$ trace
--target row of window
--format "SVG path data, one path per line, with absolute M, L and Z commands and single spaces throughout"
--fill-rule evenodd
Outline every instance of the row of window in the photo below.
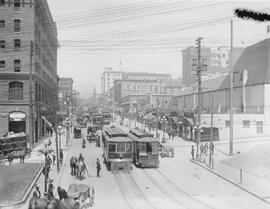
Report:
M 14 32 L 20 32 L 21 30 L 21 20 L 19 19 L 14 19 L 13 23 L 14 21 L 14 27 L 13 28 Z M 5 20 L 0 20 L 0 28 L 5 28 L 6 27 L 6 23 Z
M 20 51 L 21 47 L 21 40 L 19 39 L 14 39 L 14 51 Z M 3 49 L 7 47 L 6 45 L 6 41 L 4 40 L 0 40 L 0 48 L 2 48 Z
M 19 10 L 19 9 L 22 5 L 23 8 L 25 5 L 26 4 L 30 4 L 30 8 L 32 5 L 32 0 L 30 0 L 30 3 L 26 3 L 26 1 L 24 0 L 0 0 L 0 7 L 6 6 L 4 5 L 7 4 L 10 6 L 13 2 L 14 6 L 14 9 Z
M 251 123 L 250 120 L 243 120 L 242 122 L 243 128 L 250 128 Z M 227 120 L 225 122 L 225 127 L 228 128 L 230 127 L 230 122 L 231 121 Z M 263 122 L 261 121 L 257 121 L 256 124 L 260 126 L 263 126 Z
M 14 59 L 14 72 L 20 72 L 21 70 L 21 60 L 19 59 Z M 4 70 L 2 69 L 6 68 L 6 64 L 5 60 L 0 60 L 0 70 Z

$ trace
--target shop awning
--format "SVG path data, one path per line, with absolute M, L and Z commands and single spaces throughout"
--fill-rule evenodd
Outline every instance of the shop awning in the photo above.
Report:
M 49 127 L 52 127 L 52 123 L 50 123 L 43 115 L 42 118 Z

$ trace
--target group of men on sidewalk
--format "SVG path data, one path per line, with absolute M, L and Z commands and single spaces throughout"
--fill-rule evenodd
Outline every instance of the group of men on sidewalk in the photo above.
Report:
M 210 155 L 210 151 L 212 156 L 214 155 L 214 144 L 209 142 L 209 143 L 207 142 L 205 143 L 201 143 L 197 146 L 199 146 L 199 152 L 201 152 L 196 154 L 199 154 L 200 160 L 202 157 L 203 156 L 208 156 L 209 153 Z M 191 148 L 191 152 L 192 160 L 196 159 L 195 158 L 195 155 L 194 157 L 195 153 L 194 147 L 193 144 Z

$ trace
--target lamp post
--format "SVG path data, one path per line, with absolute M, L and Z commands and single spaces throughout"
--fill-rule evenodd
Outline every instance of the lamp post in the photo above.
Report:
M 198 121 L 194 127 L 193 125 L 193 133 L 195 133 L 196 139 L 197 150 L 196 154 L 196 158 L 198 161 L 199 153 L 199 137 L 198 137 L 200 133 L 204 132 L 203 131 L 202 128 L 199 123 Z
M 44 172 L 43 173 L 45 178 L 44 183 L 44 191 L 47 192 L 47 188 L 48 172 L 48 168 L 50 165 L 48 160 L 47 157 L 49 153 L 53 152 L 53 150 L 49 148 L 48 147 L 45 143 L 44 145 L 44 148 L 39 150 L 38 151 L 43 154 L 44 154 L 44 170 L 43 170 Z
M 60 124 L 57 128 L 59 136 L 59 150 L 61 150 L 61 139 L 62 131 L 62 127 Z M 59 152 L 58 151 L 58 153 L 59 153 Z M 58 157 L 58 159 L 59 159 L 59 158 Z
M 66 118 L 65 125 L 66 123 L 66 146 L 68 146 L 68 144 L 70 141 L 70 122 L 69 118 Z
M 163 125 L 163 134 L 162 143 L 165 143 L 165 124 L 167 121 L 166 117 L 164 115 L 161 119 L 161 121 Z

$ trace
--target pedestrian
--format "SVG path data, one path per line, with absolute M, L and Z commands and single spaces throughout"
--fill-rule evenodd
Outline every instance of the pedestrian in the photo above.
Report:
M 100 161 L 97 157 L 96 165 L 97 173 L 97 177 L 101 176 L 99 175 L 101 168 Z
M 90 206 L 92 207 L 94 205 L 95 191 L 93 185 L 90 190 Z
M 54 181 L 51 179 L 49 179 L 48 192 L 48 199 L 50 200 L 54 199 L 54 196 L 53 191 L 54 187 L 52 183 Z
M 60 153 L 60 162 L 62 166 L 63 160 L 63 150 L 61 148 Z
M 52 155 L 53 159 L 53 165 L 54 165 L 56 160 L 56 156 L 54 152 Z
M 39 199 L 40 197 L 41 199 L 41 193 L 39 188 L 36 184 L 35 186 L 35 190 L 33 195 L 35 195 L 35 197 Z
M 213 156 L 214 154 L 214 146 L 213 142 L 211 143 L 210 144 L 210 150 Z
M 208 143 L 205 143 L 205 154 L 208 155 Z
M 9 165 L 11 165 L 13 161 L 13 157 L 11 153 L 10 155 L 9 153 L 8 158 Z
M 202 142 L 200 145 L 200 154 L 203 154 L 204 152 L 204 146 Z
M 73 171 L 74 161 L 74 157 L 72 156 L 70 160 L 70 162 L 71 174 L 72 176 L 74 172 Z
M 192 144 L 191 150 L 192 160 L 194 160 L 194 146 Z

